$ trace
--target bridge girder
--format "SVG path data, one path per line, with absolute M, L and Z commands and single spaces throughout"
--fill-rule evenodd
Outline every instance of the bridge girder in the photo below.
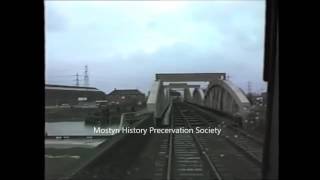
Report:
M 198 81 L 204 82 L 208 82 L 214 80 L 221 79 L 225 79 L 226 73 L 176 73 L 174 74 L 156 74 L 156 80 L 159 80 L 165 82 L 188 82 L 195 81 L 200 82 Z
M 169 92 L 171 88 L 180 88 L 184 90 L 184 100 L 219 111 L 234 115 L 237 115 L 245 119 L 248 113 L 249 109 L 251 105 L 249 101 L 243 92 L 231 82 L 225 79 L 225 73 L 183 73 L 181 74 L 156 74 L 156 79 L 152 87 L 150 94 L 148 98 L 147 105 L 148 110 L 154 112 L 155 118 L 161 118 L 166 110 L 166 109 L 170 109 L 171 101 L 170 93 Z M 199 81 L 203 82 L 205 81 L 210 82 L 205 92 L 201 89 L 200 90 L 200 85 L 189 85 L 186 83 L 171 83 L 167 85 L 162 84 L 165 82 L 179 82 L 184 82 Z
M 171 83 L 167 85 L 164 85 L 165 88 L 200 88 L 200 85 L 192 85 L 185 83 Z

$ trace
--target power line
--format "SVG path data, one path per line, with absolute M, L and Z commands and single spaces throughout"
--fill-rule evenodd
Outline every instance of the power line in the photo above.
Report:
M 89 66 L 85 65 L 84 79 L 84 85 L 85 87 L 89 87 L 89 78 L 88 71 L 88 67 Z
M 226 77 L 227 80 L 230 80 L 231 77 L 233 77 L 228 74 Z
M 76 78 L 72 81 L 75 81 L 75 85 L 78 86 L 80 86 L 80 81 L 82 81 L 79 77 L 79 73 L 74 74 L 76 75 L 59 75 L 46 77 L 46 81 L 51 81 L 53 80 L 51 79 L 55 79 L 53 81 L 59 81 L 57 80 L 58 78 L 60 82 L 62 80 L 71 79 L 71 77 L 75 77 Z M 85 65 L 85 68 L 83 76 L 84 78 L 83 77 L 83 82 L 85 87 L 89 87 L 90 86 L 89 82 L 89 78 L 88 65 Z
M 79 74 L 77 72 L 76 77 L 76 86 L 79 86 Z
M 251 83 L 252 82 L 248 81 L 248 86 L 247 84 L 248 88 L 247 86 L 248 90 L 247 88 L 248 94 L 250 94 L 252 93 L 252 88 L 251 90 L 252 86 L 251 88 Z
M 66 78 L 71 77 L 76 75 L 59 75 L 53 76 L 47 75 L 48 77 L 53 78 Z

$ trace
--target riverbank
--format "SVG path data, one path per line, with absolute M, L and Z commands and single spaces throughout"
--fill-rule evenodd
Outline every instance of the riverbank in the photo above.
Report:
M 72 148 L 64 149 L 46 148 L 45 151 L 45 179 L 48 180 L 55 180 L 69 174 L 83 162 L 90 157 L 95 153 L 95 149 L 89 148 Z
M 84 121 L 88 114 L 93 112 L 96 111 L 96 108 L 56 108 L 54 109 L 45 109 L 45 121 L 48 122 L 61 122 L 63 121 L 68 122 L 79 121 Z
M 107 138 L 98 140 L 90 140 L 84 139 L 86 140 L 46 140 L 47 142 L 45 148 L 45 180 L 55 180 L 69 175 L 80 167 L 90 159 L 96 155 L 104 146 L 108 145 L 108 141 L 112 140 L 112 136 Z M 61 141 L 57 144 L 62 144 L 64 141 L 68 144 L 72 144 L 68 141 L 74 141 L 74 147 L 66 148 L 61 148 L 61 146 L 53 147 L 49 147 L 48 144 L 50 144 L 49 141 Z M 79 146 L 80 141 L 82 141 L 83 145 L 90 143 L 92 144 L 87 147 L 83 147 Z
M 45 112 L 45 122 L 74 122 L 85 121 L 85 120 L 88 115 L 89 114 L 93 113 L 98 109 L 94 108 L 57 108 L 53 109 L 46 109 Z M 120 121 L 121 113 L 113 112 L 112 112 L 109 117 L 111 122 L 116 122 Z

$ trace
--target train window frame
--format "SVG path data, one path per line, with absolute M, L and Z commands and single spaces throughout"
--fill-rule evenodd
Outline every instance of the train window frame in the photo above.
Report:
M 268 82 L 268 94 L 267 99 L 266 128 L 264 145 L 263 154 L 263 168 L 262 166 L 263 179 L 278 179 L 279 173 L 279 107 L 279 28 L 278 5 L 278 0 L 266 0 L 266 15 L 265 38 L 264 61 L 264 72 L 263 77 L 264 81 Z

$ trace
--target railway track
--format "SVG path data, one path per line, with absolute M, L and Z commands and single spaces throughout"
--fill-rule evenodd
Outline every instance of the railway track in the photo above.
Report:
M 226 169 L 221 161 L 212 155 L 209 145 L 210 141 L 208 134 L 169 134 L 168 137 L 163 140 L 160 146 L 159 159 L 156 168 L 155 167 L 154 179 L 179 180 L 191 180 L 195 179 L 199 180 L 218 179 L 216 180 L 235 179 L 231 172 Z M 180 104 L 175 104 L 172 110 L 172 119 L 171 128 L 177 128 L 182 127 L 191 129 L 192 128 L 201 127 L 205 128 L 217 123 L 212 121 L 210 122 L 200 115 L 189 106 L 185 104 L 179 103 Z M 260 163 L 261 163 L 256 155 L 244 148 L 245 147 L 252 146 L 247 144 L 251 139 L 243 135 L 239 134 L 239 138 L 234 140 L 232 137 L 227 138 L 229 142 L 247 156 L 251 161 L 255 161 L 258 167 Z M 231 136 L 231 129 L 226 133 L 224 133 L 224 137 Z
M 164 140 L 161 146 L 160 152 L 163 156 L 162 155 L 160 166 L 156 167 L 155 179 L 179 180 L 198 179 L 196 180 L 207 179 L 213 179 L 222 180 L 221 176 L 202 144 L 206 139 L 200 139 L 193 134 L 168 134 L 168 140 Z M 172 114 L 174 121 L 171 125 L 172 128 L 177 128 L 181 127 L 188 128 L 192 129 L 192 126 L 205 126 L 205 123 L 188 116 L 184 114 L 183 110 L 178 109 L 174 108 Z M 165 159 L 167 160 L 165 164 Z
M 148 142 L 144 141 L 137 145 L 133 142 L 126 148 L 115 149 L 112 153 L 106 153 L 89 166 L 80 171 L 73 180 L 92 179 L 104 179 L 109 180 L 116 179 L 133 180 L 142 179 L 165 180 L 235 180 L 239 179 L 254 180 L 261 180 L 261 161 L 259 158 L 262 154 L 262 148 L 258 143 L 246 136 L 230 128 L 226 127 L 221 123 L 221 119 L 208 118 L 197 109 L 185 103 L 176 103 L 172 106 L 171 117 L 171 128 L 178 128 L 195 129 L 196 127 L 205 128 L 222 127 L 221 135 L 187 133 L 177 134 L 169 134 L 155 135 L 151 136 L 154 140 Z M 137 148 L 134 153 L 130 152 Z M 131 148 L 133 148 L 129 151 L 124 151 Z
M 235 147 L 244 153 L 249 158 L 256 163 L 257 166 L 261 167 L 263 155 L 263 141 L 247 133 L 243 130 L 239 128 L 233 126 L 224 121 L 218 120 L 218 118 L 207 118 L 203 115 L 203 111 L 197 109 L 192 106 L 192 108 L 191 109 L 189 105 L 184 104 L 183 107 L 187 109 L 188 109 L 188 114 L 208 123 L 209 126 L 214 126 L 223 128 L 222 134 L 228 142 L 229 142 Z
M 244 136 L 245 136 L 252 141 L 253 141 L 261 146 L 263 145 L 263 140 L 261 137 L 257 137 L 248 133 L 241 128 L 235 126 L 235 124 L 232 120 L 228 120 L 229 122 L 230 123 L 225 123 L 224 125 L 231 130 Z M 192 107 L 192 108 L 197 110 L 197 116 L 201 118 L 204 118 L 203 116 L 205 116 L 209 114 L 212 115 L 212 112 L 208 112 L 207 110 L 202 109 L 195 105 L 190 103 L 187 104 Z M 224 120 L 218 120 L 219 118 L 212 117 L 210 118 L 205 118 L 209 122 L 215 124 L 217 124 L 217 122 L 223 122 L 224 124 Z

